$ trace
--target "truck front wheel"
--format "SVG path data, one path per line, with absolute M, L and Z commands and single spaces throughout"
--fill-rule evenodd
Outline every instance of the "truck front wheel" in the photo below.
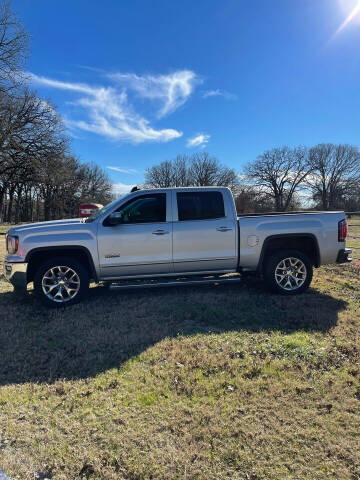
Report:
M 286 295 L 294 295 L 304 292 L 309 286 L 312 280 L 313 272 L 313 265 L 307 256 L 302 252 L 295 250 L 283 250 L 274 253 L 267 259 L 264 270 L 264 277 L 267 284 L 271 291 Z
M 89 286 L 89 275 L 87 269 L 79 262 L 75 259 L 68 257 L 57 257 L 42 263 L 38 268 L 34 277 L 34 288 L 36 296 L 46 305 L 52 307 L 60 307 L 70 305 L 77 303 L 85 297 L 88 292 Z

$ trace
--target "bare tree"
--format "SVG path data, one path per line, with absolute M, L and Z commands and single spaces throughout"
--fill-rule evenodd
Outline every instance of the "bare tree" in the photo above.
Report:
M 81 199 L 81 202 L 89 201 L 104 204 L 108 203 L 111 199 L 112 184 L 106 172 L 96 164 L 81 164 L 78 169 L 77 177 L 80 181 L 80 184 L 78 194 Z
M 360 184 L 359 184 L 353 189 L 351 189 L 345 193 L 344 194 L 342 199 L 341 208 L 348 212 L 356 212 L 354 211 L 360 212 Z
M 191 180 L 189 173 L 189 164 L 190 160 L 188 156 L 184 155 L 178 155 L 171 163 L 172 178 L 172 182 L 173 186 L 190 186 Z
M 28 36 L 17 16 L 11 11 L 11 1 L 1 0 L 0 3 L 0 91 L 7 91 L 19 83 L 21 79 L 25 60 L 27 56 L 28 42 Z
M 245 173 L 248 179 L 252 182 L 253 186 L 259 189 L 265 194 L 269 195 L 272 198 L 276 211 L 286 211 L 290 208 L 293 201 L 295 192 L 299 189 L 312 170 L 308 155 L 308 150 L 304 147 L 300 146 L 293 149 L 287 147 L 277 148 L 267 151 L 261 155 L 253 162 L 248 164 L 245 168 Z
M 220 166 L 217 158 L 211 156 L 207 153 L 203 153 L 201 154 L 194 154 L 191 160 L 191 163 L 189 171 L 189 175 L 191 179 L 191 184 L 199 186 L 207 186 L 216 185 L 218 182 L 220 174 L 220 171 L 223 167 Z
M 63 133 L 63 129 L 61 121 L 54 109 L 50 104 L 36 97 L 34 93 L 25 90 L 14 95 L 0 94 L 0 212 L 4 197 L 4 193 L 9 185 L 25 180 L 30 181 L 35 171 L 39 171 L 35 164 L 41 159 L 56 151 L 57 154 L 63 152 L 67 143 Z
M 212 186 L 216 185 L 234 188 L 238 185 L 238 176 L 234 170 L 220 164 L 219 160 L 215 157 L 212 157 L 206 152 L 199 154 L 195 154 L 191 156 L 177 156 L 173 161 L 165 161 L 157 165 L 150 168 L 146 171 L 146 183 L 151 186 L 161 188 L 179 186 Z
M 111 198 L 111 184 L 105 172 L 97 166 L 84 164 L 70 153 L 69 143 L 65 133 L 63 123 L 54 106 L 49 102 L 38 97 L 36 93 L 29 91 L 22 83 L 22 73 L 26 57 L 28 37 L 16 15 L 11 10 L 11 3 L 6 0 L 0 0 L 0 219 L 17 222 L 25 220 L 58 218 L 77 215 L 78 204 L 85 200 L 107 203 Z
M 358 148 L 350 145 L 320 144 L 310 149 L 310 160 L 312 167 L 312 174 L 308 179 L 308 183 L 311 188 L 314 200 L 325 210 L 340 208 L 344 208 L 346 197 L 351 196 L 358 189 L 360 178 L 360 154 Z
M 8 221 L 24 221 L 36 219 L 48 219 L 76 216 L 79 203 L 85 200 L 107 203 L 111 198 L 111 184 L 105 173 L 98 166 L 83 164 L 70 153 L 69 145 L 62 122 L 55 109 L 49 102 L 38 98 L 35 94 L 26 90 L 22 92 L 18 89 L 15 95 L 0 95 L 0 217 Z
M 269 212 L 273 210 L 273 201 L 269 195 L 256 188 L 252 185 L 245 182 L 241 182 L 234 193 L 235 204 L 238 213 L 252 213 Z
M 164 161 L 159 164 L 148 169 L 147 168 L 145 179 L 146 183 L 154 187 L 161 188 L 167 188 L 173 186 L 178 186 L 176 184 L 173 165 L 171 161 Z
M 213 185 L 228 186 L 233 188 L 239 184 L 237 173 L 233 170 L 220 164 L 218 159 L 209 155 L 209 154 L 205 152 L 200 154 L 195 154 L 191 157 L 189 170 L 190 182 L 192 185 L 203 186 L 211 186 Z

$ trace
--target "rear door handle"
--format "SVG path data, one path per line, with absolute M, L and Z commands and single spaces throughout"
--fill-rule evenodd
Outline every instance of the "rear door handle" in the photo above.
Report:
M 159 229 L 151 233 L 154 235 L 162 235 L 169 234 L 169 231 L 161 230 L 163 229 Z
M 226 232 L 232 230 L 232 228 L 223 226 L 221 227 L 219 227 L 215 230 L 222 232 Z

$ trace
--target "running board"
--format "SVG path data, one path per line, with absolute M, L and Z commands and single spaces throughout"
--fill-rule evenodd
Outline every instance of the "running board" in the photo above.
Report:
M 149 281 L 150 280 L 140 280 L 136 282 L 126 282 L 112 283 L 109 287 L 109 289 L 114 290 L 121 289 L 148 288 L 171 287 L 190 285 L 190 286 L 199 285 L 215 285 L 227 283 L 240 283 L 243 279 L 239 276 L 234 277 L 222 278 L 216 277 L 195 279 L 193 278 L 182 278 L 178 280 L 167 280 L 161 279 Z

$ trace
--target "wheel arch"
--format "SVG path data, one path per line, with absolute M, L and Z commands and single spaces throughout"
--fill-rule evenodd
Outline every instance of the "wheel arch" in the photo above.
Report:
M 86 247 L 75 245 L 68 245 L 66 246 L 40 247 L 33 249 L 27 253 L 25 260 L 28 264 L 27 275 L 27 281 L 29 282 L 33 281 L 36 268 L 42 261 L 50 259 L 51 257 L 62 256 L 72 257 L 79 261 L 88 270 L 90 278 L 92 278 L 98 283 L 98 278 L 93 259 L 90 252 Z
M 315 235 L 311 233 L 296 233 L 292 234 L 278 234 L 269 236 L 264 240 L 259 260 L 257 272 L 262 273 L 268 257 L 275 252 L 285 249 L 292 249 L 297 250 L 307 255 L 315 267 L 319 267 L 321 263 L 320 252 L 318 241 Z

